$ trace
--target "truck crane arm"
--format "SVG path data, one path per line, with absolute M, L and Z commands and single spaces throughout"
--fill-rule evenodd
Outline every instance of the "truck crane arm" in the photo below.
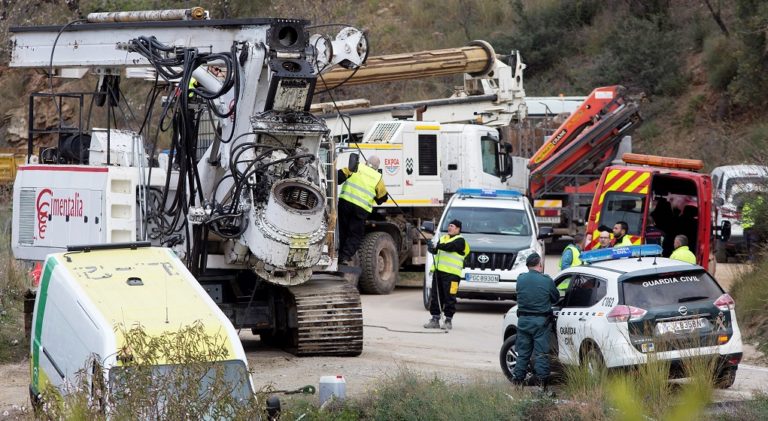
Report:
M 531 171 L 530 193 L 535 198 L 544 191 L 561 191 L 564 186 L 570 183 L 567 177 L 585 175 L 597 175 L 615 157 L 621 138 L 629 134 L 641 120 L 638 105 L 626 98 L 626 90 L 622 85 L 596 88 L 578 109 L 570 115 L 529 160 L 528 166 Z

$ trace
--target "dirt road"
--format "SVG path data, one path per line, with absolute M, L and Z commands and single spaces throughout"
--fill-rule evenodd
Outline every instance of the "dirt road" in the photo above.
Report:
M 258 338 L 244 331 L 241 335 L 254 374 L 253 379 L 257 388 L 269 385 L 279 390 L 293 389 L 309 384 L 317 385 L 321 375 L 344 375 L 347 382 L 347 390 L 350 395 L 363 395 L 375 388 L 379 378 L 393 375 L 403 369 L 425 373 L 460 382 L 476 380 L 506 381 L 499 368 L 498 355 L 501 344 L 502 315 L 511 307 L 512 302 L 460 301 L 454 321 L 454 329 L 449 333 L 427 333 L 421 326 L 429 317 L 422 305 L 421 288 L 399 288 L 390 295 L 382 296 L 363 295 L 365 333 L 364 353 L 358 358 L 338 358 L 330 357 L 298 358 L 277 349 L 262 347 Z M 718 392 L 717 400 L 737 400 L 748 398 L 754 389 L 768 390 L 768 368 L 759 367 L 755 350 L 748 346 L 744 363 L 740 366 L 736 382 L 732 389 Z M 0 366 L 0 414 L 15 404 L 24 404 L 27 399 L 27 378 L 28 362 Z M 740 269 L 735 265 L 719 265 L 717 278 L 725 285 L 730 285 L 733 277 Z M 556 256 L 547 256 L 548 273 L 556 269 Z

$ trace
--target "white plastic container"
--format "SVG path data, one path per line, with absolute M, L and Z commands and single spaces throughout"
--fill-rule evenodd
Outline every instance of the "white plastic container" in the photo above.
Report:
M 335 376 L 321 376 L 319 386 L 319 399 L 321 405 L 333 397 L 338 400 L 343 401 L 346 397 L 346 381 L 342 375 L 337 375 Z

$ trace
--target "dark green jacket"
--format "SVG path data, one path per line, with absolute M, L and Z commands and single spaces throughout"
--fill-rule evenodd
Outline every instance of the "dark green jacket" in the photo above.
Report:
M 559 300 L 560 296 L 551 277 L 534 270 L 529 270 L 529 272 L 520 275 L 517 280 L 517 295 L 518 311 L 534 313 L 543 313 L 550 312 L 552 305 Z

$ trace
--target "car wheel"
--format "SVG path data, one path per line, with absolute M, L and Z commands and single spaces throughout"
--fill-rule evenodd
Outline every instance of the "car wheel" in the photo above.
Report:
M 715 382 L 715 386 L 720 389 L 725 389 L 729 388 L 734 384 L 736 377 L 737 367 L 728 367 L 721 370 L 716 377 Z
M 512 382 L 513 380 L 514 369 L 517 361 L 516 340 L 516 335 L 512 335 L 505 340 L 501 348 L 499 356 L 502 371 L 509 381 Z
M 589 345 L 581 352 L 581 363 L 583 367 L 585 367 L 591 376 L 600 376 L 605 372 L 606 368 L 604 359 L 599 349 L 596 345 Z

